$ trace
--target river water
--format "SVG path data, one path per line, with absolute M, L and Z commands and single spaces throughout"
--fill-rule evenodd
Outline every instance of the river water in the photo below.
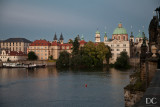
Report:
M 92 70 L 88 71 L 76 70 L 66 70 L 60 71 L 53 67 L 48 67 L 46 68 L 39 68 L 32 70 L 25 69 L 21 68 L 16 68 L 12 69 L 2 68 L 0 70 L 0 107 L 124 107 L 124 94 L 123 87 L 129 83 L 129 75 L 131 74 L 131 70 L 125 71 L 121 71 L 113 69 L 110 69 L 110 71 L 106 71 L 105 69 L 101 70 Z

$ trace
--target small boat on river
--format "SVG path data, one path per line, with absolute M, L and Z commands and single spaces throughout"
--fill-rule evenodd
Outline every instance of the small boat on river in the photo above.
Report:
M 26 69 L 34 68 L 45 67 L 47 65 L 43 64 L 26 64 L 12 63 L 4 63 L 2 64 L 4 68 L 28 68 Z

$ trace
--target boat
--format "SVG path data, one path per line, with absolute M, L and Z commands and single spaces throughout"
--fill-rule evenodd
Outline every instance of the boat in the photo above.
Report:
M 47 65 L 43 64 L 26 64 L 12 63 L 4 63 L 1 65 L 5 68 L 27 68 L 27 69 L 41 67 L 45 67 Z

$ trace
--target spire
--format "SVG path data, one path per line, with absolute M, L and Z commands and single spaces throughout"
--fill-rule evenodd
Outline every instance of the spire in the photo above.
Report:
M 131 32 L 131 36 L 129 37 L 134 37 L 133 34 L 132 30 Z
M 143 42 L 141 46 L 146 46 L 146 39 L 145 34 L 146 33 L 142 32 L 143 40 Z
M 80 39 L 79 35 L 78 34 L 77 36 L 78 42 Z
M 84 37 L 82 33 L 81 41 L 82 40 L 84 40 Z
M 56 32 L 53 39 L 53 40 L 57 40 Z
M 104 37 L 107 37 L 106 31 Z
M 61 32 L 60 39 L 60 40 L 64 40 L 63 37 L 62 33 Z

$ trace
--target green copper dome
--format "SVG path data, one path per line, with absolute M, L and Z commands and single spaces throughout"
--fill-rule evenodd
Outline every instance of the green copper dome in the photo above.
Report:
M 100 33 L 97 29 L 96 34 L 100 34 Z
M 143 35 L 139 32 L 137 36 L 135 37 L 138 38 L 143 38 Z
M 104 37 L 107 37 L 106 31 Z
M 121 23 L 119 23 L 118 27 L 114 30 L 113 35 L 118 34 L 127 34 L 127 32 L 125 28 L 123 28 Z

